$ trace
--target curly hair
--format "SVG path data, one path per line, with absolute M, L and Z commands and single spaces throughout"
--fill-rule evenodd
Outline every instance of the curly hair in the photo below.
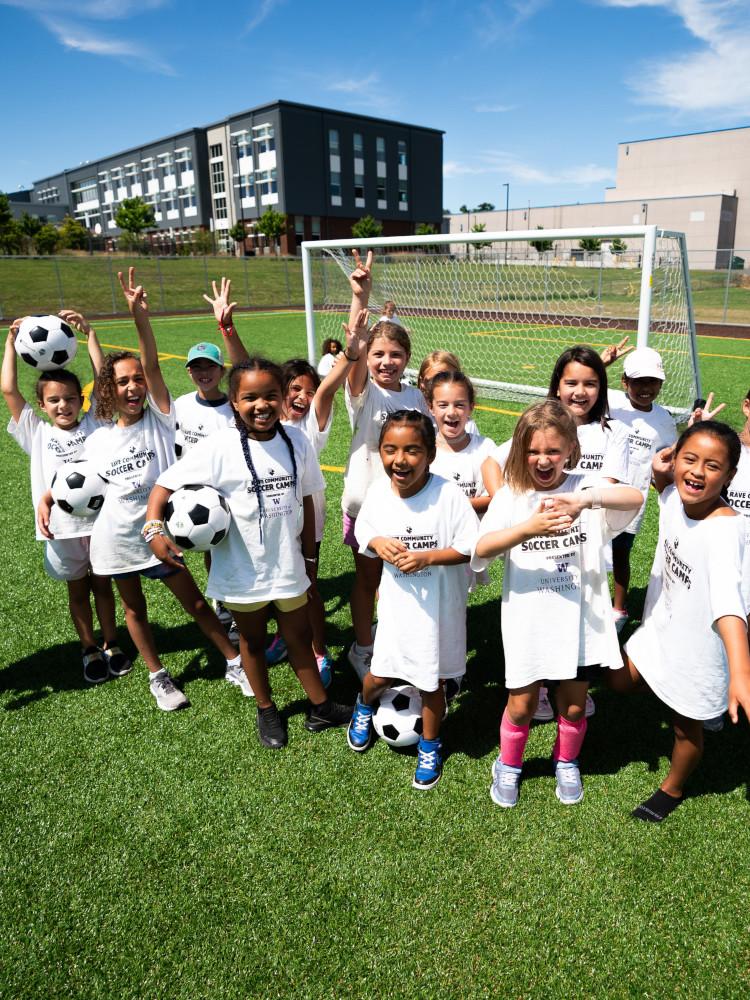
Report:
M 129 351 L 119 351 L 114 353 L 106 355 L 102 366 L 96 377 L 93 392 L 93 396 L 96 406 L 96 416 L 98 420 L 109 421 L 113 420 L 117 411 L 114 368 L 116 364 L 122 360 L 133 359 L 140 362 L 139 356 Z

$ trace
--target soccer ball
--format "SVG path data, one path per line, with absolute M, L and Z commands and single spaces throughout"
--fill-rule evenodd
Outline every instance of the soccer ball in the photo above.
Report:
M 165 510 L 165 526 L 177 545 L 184 549 L 199 551 L 207 551 L 221 542 L 227 534 L 231 518 L 231 514 L 225 498 L 210 486 L 188 485 L 175 491 L 167 503 Z
M 421 714 L 422 706 L 420 692 L 411 685 L 401 684 L 390 688 L 381 696 L 378 707 L 373 715 L 373 725 L 379 736 L 392 747 L 406 747 L 418 743 L 423 728 Z
M 67 366 L 74 358 L 78 347 L 75 334 L 71 327 L 57 316 L 27 316 L 20 325 L 15 342 L 16 351 L 23 361 L 40 371 L 47 371 Z
M 94 518 L 104 503 L 107 480 L 103 478 L 89 462 L 82 460 L 67 463 L 56 471 L 51 484 L 52 497 L 61 510 L 76 517 Z

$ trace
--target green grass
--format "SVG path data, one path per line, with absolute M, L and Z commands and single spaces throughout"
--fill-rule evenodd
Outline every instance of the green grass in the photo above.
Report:
M 290 721 L 290 746 L 280 754 L 263 750 L 257 742 L 253 705 L 223 681 L 223 666 L 161 584 L 145 584 L 159 649 L 192 701 L 189 711 L 168 716 L 155 710 L 141 662 L 129 677 L 92 690 L 83 685 L 77 643 L 66 611 L 65 588 L 46 578 L 33 534 L 26 458 L 7 435 L 1 436 L 3 546 L 0 731 L 3 807 L 0 816 L 0 996 L 45 998 L 402 997 L 740 997 L 750 988 L 747 765 L 748 725 L 711 737 L 689 801 L 660 829 L 633 822 L 628 811 L 659 784 L 672 743 L 658 702 L 600 692 L 582 756 L 586 796 L 580 807 L 565 809 L 555 799 L 549 759 L 554 733 L 549 724 L 532 729 L 522 801 L 514 811 L 493 806 L 487 793 L 504 695 L 499 620 L 500 567 L 492 566 L 492 586 L 472 596 L 468 619 L 470 658 L 467 682 L 444 728 L 449 754 L 442 783 L 428 795 L 410 789 L 414 758 L 379 744 L 361 758 L 347 750 L 342 732 L 312 735 L 303 730 L 303 695 L 287 664 L 272 669 L 273 692 Z M 339 544 L 341 474 L 326 472 L 330 515 L 320 564 L 331 646 L 338 655 L 350 640 L 351 557 Z M 731 403 L 728 419 L 741 426 L 740 402 L 750 383 L 750 348 L 740 341 L 702 341 L 703 384 Z M 302 315 L 257 316 L 241 320 L 246 341 L 278 358 L 305 353 Z M 160 350 L 180 356 L 214 326 L 204 318 L 155 321 Z M 634 553 L 633 611 L 641 607 L 656 536 L 654 498 Z M 476 413 L 481 430 L 499 441 L 509 435 L 515 418 L 493 402 Z M 350 438 L 340 401 L 324 464 L 342 466 Z M 129 322 L 98 325 L 103 343 L 134 346 Z M 182 361 L 176 356 L 162 363 L 175 395 L 190 388 Z M 342 668 L 333 691 L 340 700 L 354 698 L 353 675 Z M 33 372 L 21 370 L 23 392 L 30 396 Z M 204 581 L 201 559 L 191 559 L 192 570 Z M 85 358 L 78 357 L 74 368 L 86 379 Z

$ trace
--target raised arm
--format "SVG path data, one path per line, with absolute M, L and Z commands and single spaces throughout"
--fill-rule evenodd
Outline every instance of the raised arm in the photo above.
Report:
M 369 249 L 364 266 L 357 250 L 352 250 L 356 266 L 350 277 L 352 292 L 349 321 L 345 329 L 351 330 L 359 329 L 358 322 L 362 310 L 367 310 L 372 284 L 372 273 L 373 253 Z M 362 393 L 366 385 L 368 376 L 367 363 L 367 337 L 362 341 L 361 337 L 356 361 L 347 376 L 350 393 L 352 397 L 357 397 Z
M 338 357 L 331 370 L 321 383 L 316 392 L 314 402 L 319 429 L 322 432 L 328 422 L 336 391 L 344 384 L 353 365 L 358 363 L 361 353 L 366 351 L 368 331 L 368 309 L 363 309 L 357 314 L 354 328 L 342 323 L 345 336 L 345 349 Z
M 233 310 L 237 307 L 237 302 L 231 302 L 231 280 L 223 276 L 220 280 L 220 285 L 217 289 L 216 281 L 212 280 L 213 299 L 204 293 L 203 298 L 211 305 L 224 343 L 227 358 L 233 366 L 248 359 L 249 355 L 234 325 L 233 318 Z
M 652 480 L 657 491 L 661 494 L 667 486 L 671 485 L 674 481 L 673 468 L 674 446 L 670 446 L 657 452 L 652 461 Z
M 122 272 L 118 272 L 118 278 L 130 312 L 134 320 L 139 340 L 139 352 L 148 391 L 159 410 L 163 413 L 170 412 L 171 398 L 160 368 L 157 348 L 148 312 L 147 294 L 143 286 L 135 284 L 135 268 L 131 266 L 128 270 L 128 282 L 126 286 Z
M 58 314 L 60 318 L 83 334 L 87 339 L 87 347 L 94 375 L 98 375 L 104 361 L 104 355 L 94 330 L 83 315 L 73 310 L 61 310 Z
M 20 317 L 12 322 L 6 340 L 2 366 L 1 381 L 2 392 L 11 415 L 14 421 L 18 422 L 26 402 L 18 387 L 17 374 L 17 357 L 15 349 L 15 340 L 21 321 Z

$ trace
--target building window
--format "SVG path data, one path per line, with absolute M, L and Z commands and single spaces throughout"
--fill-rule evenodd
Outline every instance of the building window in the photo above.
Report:
M 376 137 L 376 161 L 384 164 L 386 159 L 386 147 L 385 138 L 381 137 Z
M 319 239 L 321 234 L 321 226 L 320 217 L 311 217 L 311 235 L 313 239 Z
M 331 128 L 328 133 L 329 143 L 329 153 L 332 155 L 339 155 L 340 150 L 339 145 L 339 131 Z
M 137 163 L 129 163 L 124 166 L 125 178 L 128 182 L 132 183 L 137 181 L 138 173 Z
M 408 193 L 406 180 L 401 179 L 399 180 L 398 195 L 398 206 L 399 210 L 404 211 L 408 210 Z
M 359 133 L 353 133 L 353 149 L 355 157 L 363 157 L 364 151 L 363 136 Z
M 364 179 L 364 175 L 360 173 L 355 172 L 354 181 L 355 207 L 365 207 Z
M 96 178 L 92 177 L 78 182 L 71 186 L 72 205 L 74 209 L 83 204 L 95 201 L 98 205 L 98 190 Z
M 277 193 L 277 184 L 276 169 L 272 170 L 259 172 L 256 178 L 256 185 L 259 191 L 261 198 L 264 196 Z
M 405 141 L 399 139 L 398 144 L 398 164 L 402 166 L 407 166 L 407 145 Z
M 228 219 L 227 204 L 226 197 L 219 197 L 214 200 L 214 215 L 215 219 L 219 220 Z
M 155 164 L 153 158 L 148 158 L 141 161 L 142 165 L 141 170 L 144 180 L 148 181 L 154 178 L 155 172 Z
M 195 188 L 194 184 L 181 188 L 178 193 L 180 201 L 183 209 L 188 208 L 193 208 L 197 206 Z
M 255 198 L 255 183 L 252 175 L 246 175 L 240 178 L 238 186 L 239 188 L 239 195 L 242 200 Z
M 377 185 L 377 194 L 378 208 L 383 209 L 387 208 L 387 196 L 385 179 L 379 178 Z
M 226 191 L 225 180 L 224 165 L 222 161 L 214 161 L 210 163 L 211 181 L 211 189 L 214 194 L 220 194 Z
M 175 164 L 179 166 L 181 172 L 191 171 L 193 169 L 192 154 L 191 149 L 184 147 L 179 149 L 175 150 Z
M 223 154 L 223 148 L 221 144 L 216 144 L 214 145 L 210 145 L 209 150 L 209 155 L 210 159 L 222 158 Z
M 304 216 L 299 215 L 295 215 L 294 220 L 295 231 L 295 235 L 298 240 L 304 240 L 305 235 Z
M 340 205 L 341 191 L 341 176 L 340 172 L 331 172 L 330 179 L 330 192 L 331 198 L 339 198 L 339 203 Z

